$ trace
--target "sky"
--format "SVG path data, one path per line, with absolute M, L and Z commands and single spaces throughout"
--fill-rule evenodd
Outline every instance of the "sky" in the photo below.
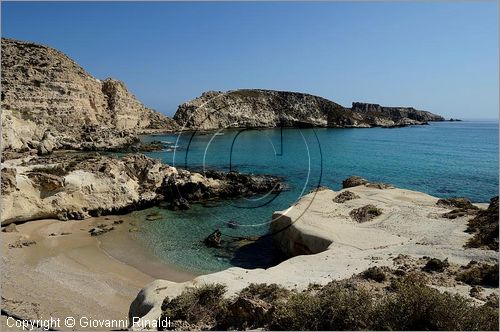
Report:
M 371 102 L 389 106 L 413 106 L 449 117 L 468 118 L 499 118 L 499 87 L 498 2 L 416 2 L 412 3 L 390 2 L 321 2 L 215 3 L 193 2 L 185 3 L 163 2 L 1 2 L 1 36 L 49 45 L 64 52 L 91 74 L 100 79 L 111 77 L 124 81 L 130 90 L 147 106 L 172 116 L 180 104 L 208 90 L 224 91 L 245 88 L 257 88 L 305 92 L 324 97 L 346 106 L 355 101 Z

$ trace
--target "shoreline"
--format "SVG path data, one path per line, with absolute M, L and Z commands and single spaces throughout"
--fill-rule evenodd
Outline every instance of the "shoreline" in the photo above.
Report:
M 29 221 L 16 226 L 18 232 L 2 232 L 2 308 L 7 313 L 27 319 L 34 319 L 51 317 L 64 319 L 69 316 L 77 318 L 90 317 L 97 319 L 126 319 L 130 304 L 142 287 L 159 277 L 181 282 L 193 279 L 197 276 L 170 264 L 162 262 L 130 236 L 129 229 L 131 220 L 129 215 L 91 218 L 66 222 L 53 219 Z M 123 219 L 123 223 L 115 225 L 115 229 L 101 236 L 90 236 L 89 229 L 103 223 L 112 223 Z M 8 248 L 17 241 L 34 241 L 37 243 L 17 248 Z M 1 330 L 7 329 L 6 318 L 2 313 Z

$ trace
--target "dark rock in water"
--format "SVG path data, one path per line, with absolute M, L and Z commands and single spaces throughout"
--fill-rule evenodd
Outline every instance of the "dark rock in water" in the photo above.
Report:
M 158 213 L 151 213 L 153 214 L 148 214 L 145 218 L 146 220 L 151 221 L 162 219 L 162 215 Z
M 367 180 L 359 176 L 352 176 L 348 178 L 344 180 L 343 180 L 342 184 L 344 189 L 347 188 L 363 185 L 367 184 L 368 182 Z
M 168 177 L 163 180 L 159 193 L 164 197 L 165 201 L 170 202 L 169 208 L 176 210 L 189 209 L 189 202 L 200 202 L 216 198 L 233 198 L 243 196 L 252 196 L 260 193 L 277 192 L 282 191 L 285 187 L 278 178 L 269 176 L 248 174 L 242 174 L 234 172 L 227 173 L 215 171 L 208 171 L 203 175 L 183 170 L 179 170 L 177 174 Z
M 334 202 L 339 203 L 343 203 L 346 201 L 356 199 L 360 197 L 354 193 L 350 191 L 346 190 L 337 195 L 333 200 Z
M 151 141 L 153 142 L 145 143 L 141 143 L 138 148 L 139 151 L 142 152 L 148 152 L 161 151 L 165 149 L 167 145 L 160 141 Z
M 369 221 L 378 216 L 382 214 L 382 210 L 378 208 L 371 204 L 369 204 L 362 207 L 355 209 L 354 209 L 350 212 L 350 216 L 356 221 L 362 223 L 360 222 L 364 222 Z
M 476 217 L 469 221 L 466 232 L 473 234 L 475 236 L 466 243 L 466 247 L 483 248 L 499 251 L 499 196 L 491 198 L 489 207 L 485 210 L 479 211 Z
M 190 207 L 189 202 L 184 198 L 177 198 L 172 201 L 170 205 L 170 208 L 174 210 L 188 210 Z
M 222 240 L 222 234 L 219 229 L 217 229 L 207 237 L 204 241 L 205 245 L 206 245 L 209 247 L 220 247 Z
M 478 207 L 474 206 L 468 198 L 462 197 L 454 197 L 450 198 L 444 199 L 439 199 L 436 204 L 440 206 L 447 207 L 454 207 L 462 209 L 469 209 L 478 210 Z
M 228 221 L 226 224 L 229 228 L 233 228 L 234 229 L 238 227 L 239 225 L 239 223 L 235 221 Z

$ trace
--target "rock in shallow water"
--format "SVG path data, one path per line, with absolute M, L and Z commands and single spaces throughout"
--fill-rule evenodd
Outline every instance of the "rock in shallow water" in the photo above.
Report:
M 219 229 L 217 229 L 207 237 L 204 241 L 205 245 L 206 245 L 209 247 L 220 247 L 222 240 L 222 234 Z

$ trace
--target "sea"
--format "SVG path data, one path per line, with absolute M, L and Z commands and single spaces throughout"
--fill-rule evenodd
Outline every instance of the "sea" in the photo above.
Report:
M 194 204 L 187 211 L 174 211 L 159 207 L 134 212 L 133 216 L 141 222 L 140 231 L 134 236 L 155 256 L 165 262 L 196 274 L 211 273 L 232 267 L 255 268 L 267 268 L 284 260 L 273 247 L 269 226 L 273 212 L 287 209 L 303 196 L 319 186 L 324 186 L 337 190 L 341 189 L 343 179 L 353 175 L 358 175 L 371 181 L 389 183 L 401 188 L 424 192 L 437 197 L 467 197 L 474 202 L 488 202 L 491 197 L 498 195 L 499 179 L 499 129 L 497 121 L 432 122 L 428 125 L 397 128 L 355 128 L 351 129 L 313 128 L 234 129 L 205 132 L 186 132 L 179 134 L 154 135 L 142 137 L 144 142 L 161 141 L 167 146 L 164 151 L 151 152 L 146 154 L 170 165 L 201 172 L 211 169 L 270 175 L 280 177 L 286 186 L 284 191 L 266 193 L 258 196 L 227 200 L 217 200 Z M 217 228 L 222 234 L 223 244 L 221 248 L 209 248 L 202 241 Z

